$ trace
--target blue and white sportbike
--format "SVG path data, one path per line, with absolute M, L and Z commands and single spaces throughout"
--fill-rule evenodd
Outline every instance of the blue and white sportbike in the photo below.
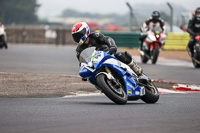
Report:
M 100 90 L 111 100 L 117 104 L 126 104 L 128 100 L 136 100 L 140 99 L 147 103 L 155 103 L 158 101 L 159 97 L 159 93 L 157 88 L 154 84 L 151 79 L 150 79 L 146 76 L 142 76 L 139 78 L 135 72 L 127 65 L 123 63 L 113 56 L 106 53 L 107 52 L 100 51 L 96 51 L 94 46 L 81 51 L 83 52 L 80 55 L 79 60 L 81 64 L 80 66 L 79 75 L 84 79 L 86 79 L 92 83 L 96 88 Z

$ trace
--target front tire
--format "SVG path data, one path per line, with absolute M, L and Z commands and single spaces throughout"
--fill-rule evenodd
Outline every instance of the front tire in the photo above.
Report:
M 195 68 L 200 68 L 200 64 L 197 63 L 193 58 L 194 58 L 198 61 L 200 61 L 200 47 L 196 46 L 194 46 L 194 51 L 195 49 L 194 53 L 194 57 L 192 58 L 192 62 Z
M 200 68 L 200 64 L 199 64 L 193 59 L 192 58 L 192 62 L 195 68 Z
M 115 86 L 110 85 L 110 81 L 106 76 L 105 74 L 101 74 L 96 77 L 96 81 L 98 86 L 104 93 L 108 98 L 117 104 L 126 104 L 127 102 L 127 97 L 126 93 L 122 87 L 120 88 L 119 88 L 121 93 L 119 93 L 116 91 L 114 90 L 117 88 L 112 88 Z
M 148 62 L 149 58 L 148 56 L 147 58 L 147 52 L 148 54 L 147 50 L 142 51 L 144 52 L 144 55 L 140 54 L 141 58 L 141 62 L 145 64 Z
M 8 48 L 7 43 L 4 36 L 1 36 L 0 39 L 0 48 L 1 50 L 4 46 L 6 50 Z
M 153 50 L 152 53 L 152 64 L 156 64 L 158 57 L 159 53 L 159 49 L 157 45 L 155 45 Z
M 146 64 L 148 61 L 148 57 L 144 56 L 146 55 L 142 56 L 141 54 L 141 59 L 142 63 Z

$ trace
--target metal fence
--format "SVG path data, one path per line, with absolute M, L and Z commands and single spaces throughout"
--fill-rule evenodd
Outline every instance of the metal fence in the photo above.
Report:
M 16 43 L 14 44 L 22 43 L 26 43 L 43 44 L 63 44 L 61 45 L 69 44 L 73 44 L 74 42 L 71 36 L 71 30 L 63 28 L 56 28 L 46 29 L 41 27 L 35 28 L 37 27 L 8 27 L 7 29 L 6 27 L 7 39 L 8 43 Z

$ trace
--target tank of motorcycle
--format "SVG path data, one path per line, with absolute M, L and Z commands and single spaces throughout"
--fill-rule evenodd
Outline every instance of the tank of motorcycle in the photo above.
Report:
M 99 68 L 102 64 L 102 62 L 103 62 L 109 58 L 113 58 L 113 57 L 102 51 L 96 51 L 94 55 L 91 60 L 92 60 L 93 64 L 95 69 Z

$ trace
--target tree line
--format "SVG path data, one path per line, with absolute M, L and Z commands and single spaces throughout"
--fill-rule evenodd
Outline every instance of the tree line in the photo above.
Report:
M 12 24 L 33 24 L 38 22 L 38 18 L 37 17 L 36 12 L 39 7 L 38 3 L 37 5 L 37 0 L 0 0 L 0 20 L 2 23 L 7 25 Z

